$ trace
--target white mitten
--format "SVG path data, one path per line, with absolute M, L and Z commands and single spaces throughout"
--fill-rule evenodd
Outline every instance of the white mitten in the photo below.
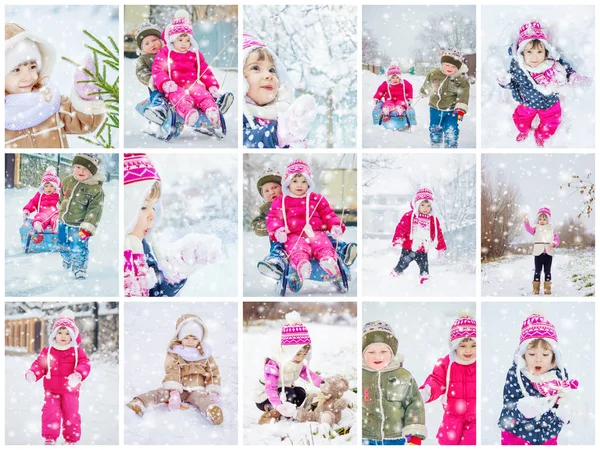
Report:
M 551 408 L 556 400 L 556 397 L 535 397 L 529 396 L 521 399 L 517 402 L 517 406 L 518 410 L 522 413 L 525 418 L 530 419 L 535 417 L 540 416 Z
M 591 85 L 592 81 L 592 79 L 590 78 L 573 72 L 569 78 L 569 83 L 573 86 L 587 86 Z
M 431 386 L 427 384 L 426 384 L 420 391 L 422 398 L 422 399 L 424 402 L 428 402 L 431 397 Z
M 166 93 L 171 93 L 177 91 L 178 86 L 177 85 L 174 81 L 170 80 L 169 80 L 165 82 L 164 82 L 162 86 L 163 91 Z
M 282 227 L 275 231 L 274 236 L 277 241 L 277 242 L 284 243 L 287 241 L 287 233 L 286 233 L 284 228 Z
M 168 408 L 170 411 L 174 411 L 179 410 L 181 403 L 181 398 L 179 392 L 176 390 L 172 390 L 169 397 L 168 404 Z
M 578 393 L 571 391 L 559 395 L 558 408 L 551 410 L 555 412 L 556 416 L 562 420 L 567 425 L 573 418 L 581 409 L 581 401 Z
M 332 227 L 331 231 L 331 235 L 334 239 L 339 240 L 342 236 L 344 232 L 341 226 L 340 225 L 336 225 Z
M 280 147 L 291 146 L 298 144 L 305 140 L 310 131 L 317 114 L 317 103 L 312 95 L 304 94 L 295 100 L 286 111 L 279 114 L 278 119 L 278 129 L 277 133 Z
M 29 370 L 25 373 L 25 378 L 28 382 L 32 383 L 36 382 L 37 379 L 36 376 L 33 371 Z
M 201 266 L 215 262 L 222 257 L 221 240 L 213 235 L 191 233 L 174 242 L 161 252 L 157 252 L 158 260 L 158 266 L 169 283 L 177 283 L 187 278 Z
M 77 372 L 73 373 L 67 377 L 68 385 L 69 387 L 74 388 L 75 388 L 81 383 L 82 379 L 82 375 Z
M 502 86 L 506 86 L 506 85 L 510 84 L 511 80 L 512 80 L 512 76 L 510 73 L 506 72 L 500 72 L 502 73 L 498 73 L 496 78 L 498 83 Z
M 293 417 L 296 412 L 296 407 L 297 406 L 292 403 L 288 402 L 285 402 L 281 404 L 276 406 L 275 409 L 282 415 L 286 417 Z

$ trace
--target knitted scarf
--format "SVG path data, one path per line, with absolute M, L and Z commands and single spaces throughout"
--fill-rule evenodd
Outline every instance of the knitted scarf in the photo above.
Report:
M 60 107 L 61 97 L 58 88 L 46 86 L 38 91 L 21 94 L 10 94 L 5 96 L 5 129 L 13 131 L 23 130 L 29 128 L 39 125 L 58 112 Z

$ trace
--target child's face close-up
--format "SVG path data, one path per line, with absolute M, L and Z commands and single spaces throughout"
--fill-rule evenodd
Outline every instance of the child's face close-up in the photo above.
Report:
M 463 362 L 469 362 L 475 360 L 476 356 L 476 342 L 472 340 L 462 340 L 459 344 L 456 350 L 456 354 L 458 359 Z
M 73 176 L 79 181 L 84 181 L 92 177 L 92 174 L 90 170 L 83 166 L 78 164 L 74 164 L 76 165 L 73 165 Z
M 299 364 L 300 363 L 303 361 L 308 353 L 309 349 L 308 347 L 303 347 L 298 351 L 292 360 L 292 362 Z
M 282 194 L 282 188 L 280 184 L 273 182 L 267 182 L 262 187 L 262 195 L 266 202 L 272 202 L 276 198 Z
M 274 100 L 277 96 L 278 90 L 280 85 L 274 64 L 267 59 L 258 61 L 258 55 L 253 52 L 248 56 L 244 70 L 244 76 L 248 83 L 249 87 L 247 95 L 253 102 L 260 106 L 266 105 Z
M 63 327 L 58 330 L 55 339 L 58 345 L 66 345 L 70 343 L 71 343 L 71 337 L 69 331 L 65 328 Z
M 398 75 L 392 75 L 390 78 L 390 84 L 393 85 L 398 85 L 400 83 L 400 79 Z
M 20 94 L 31 93 L 39 78 L 39 74 L 37 69 L 37 65 L 34 61 L 19 65 L 5 76 L 5 90 L 6 94 Z
M 532 43 L 528 43 L 523 51 L 524 63 L 531 67 L 536 67 L 543 62 L 546 58 L 546 53 L 545 48 L 541 45 L 533 46 Z
M 442 71 L 446 76 L 450 76 L 456 73 L 458 69 L 457 68 L 457 67 L 452 64 L 448 63 L 442 63 Z
M 525 356 L 526 366 L 529 372 L 535 375 L 541 375 L 547 372 L 556 365 L 552 362 L 554 354 L 552 350 L 544 348 L 540 342 L 536 347 L 527 349 L 524 356 Z
M 56 191 L 55 187 L 50 183 L 45 183 L 44 186 L 44 193 L 48 195 L 54 194 Z
M 186 335 L 182 340 L 182 345 L 186 347 L 197 347 L 201 343 L 200 342 L 195 336 L 191 335 Z
M 179 35 L 173 44 L 175 49 L 176 50 L 180 52 L 185 52 L 189 50 L 191 46 L 191 40 L 189 36 L 185 35 Z
M 145 238 L 152 228 L 153 222 L 156 217 L 155 207 L 158 201 L 158 198 L 149 198 L 147 197 L 144 202 L 139 213 L 137 222 L 133 229 L 131 233 L 132 234 L 137 237 L 141 240 Z
M 144 38 L 141 45 L 143 51 L 147 54 L 155 54 L 162 48 L 163 44 L 162 40 L 157 37 L 153 35 L 149 35 Z
M 302 196 L 307 192 L 308 188 L 308 182 L 304 176 L 300 175 L 301 176 L 295 176 L 292 180 L 289 187 L 291 193 L 297 196 Z
M 422 201 L 419 205 L 419 213 L 424 214 L 429 214 L 431 211 L 431 204 L 427 201 Z
M 541 225 L 546 225 L 548 224 L 548 220 L 547 216 L 541 215 L 538 219 L 538 224 Z
M 382 343 L 376 343 L 368 346 L 364 354 L 364 359 L 367 366 L 371 369 L 378 371 L 382 370 L 389 365 L 391 361 L 393 356 L 388 346 Z

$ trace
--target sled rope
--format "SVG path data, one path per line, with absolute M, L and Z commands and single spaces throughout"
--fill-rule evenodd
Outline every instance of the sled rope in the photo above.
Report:
M 310 221 L 312 217 L 316 211 L 319 204 L 323 197 L 321 195 L 313 211 L 310 215 L 307 222 L 307 225 L 310 225 Z M 289 253 L 284 250 L 289 260 L 290 255 L 294 250 L 299 240 L 297 240 L 292 248 Z M 307 200 L 309 200 L 310 196 L 310 193 L 309 195 Z M 303 231 L 301 232 L 301 236 L 303 232 L 304 234 L 304 228 Z
M 224 45 L 222 49 L 211 61 L 207 66 L 207 67 L 199 76 L 198 78 L 199 80 L 210 67 L 215 60 L 226 50 L 228 46 L 233 40 L 237 38 L 237 30 L 236 30 L 231 39 Z M 236 45 L 236 49 L 233 53 L 229 68 L 231 67 L 231 64 L 233 60 L 233 58 L 236 54 L 237 50 L 237 46 Z M 224 79 L 226 79 L 227 73 L 226 74 Z

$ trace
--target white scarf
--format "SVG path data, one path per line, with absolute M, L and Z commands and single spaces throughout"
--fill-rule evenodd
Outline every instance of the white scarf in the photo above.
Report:
M 31 128 L 40 124 L 59 111 L 61 99 L 60 93 L 57 88 L 49 86 L 45 86 L 38 91 L 22 94 L 10 94 L 5 97 L 5 129 L 15 131 Z
M 189 347 L 181 345 L 176 345 L 171 349 L 169 350 L 170 352 L 178 355 L 182 357 L 185 361 L 192 362 L 198 361 L 206 359 L 210 356 L 206 350 L 204 355 L 201 355 L 197 347 Z M 204 350 L 204 344 L 203 347 Z

